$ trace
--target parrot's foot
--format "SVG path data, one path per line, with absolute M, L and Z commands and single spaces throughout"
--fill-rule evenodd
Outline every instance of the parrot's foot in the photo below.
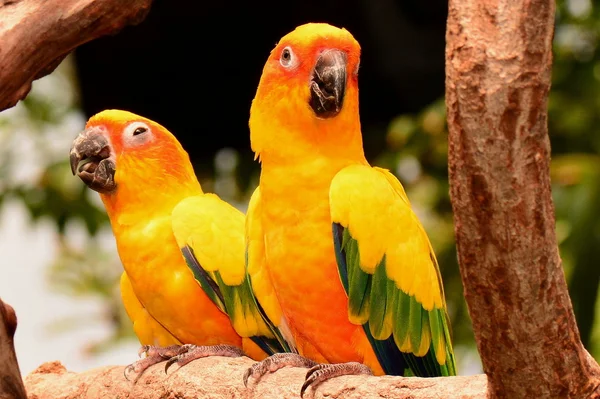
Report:
M 139 349 L 138 354 L 140 357 L 144 354 L 147 356 L 127 366 L 124 371 L 124 375 L 127 380 L 130 380 L 129 376 L 133 373 L 140 375 L 148 368 L 153 365 L 174 357 L 186 351 L 185 345 L 174 345 L 166 347 L 160 347 L 156 346 L 144 345 Z
M 245 353 L 238 347 L 230 345 L 218 344 L 220 345 L 202 346 L 198 346 L 190 344 L 181 346 L 186 348 L 168 360 L 165 366 L 165 374 L 172 364 L 176 364 L 181 367 L 197 359 L 212 356 L 236 357 L 245 356 Z
M 329 379 L 340 376 L 347 375 L 373 375 L 373 374 L 370 368 L 358 362 L 347 362 L 349 363 L 326 364 L 318 364 L 314 366 L 307 372 L 304 383 L 301 389 L 300 396 L 302 397 L 307 389 L 312 386 L 313 388 L 317 385 Z
M 249 377 L 253 377 L 255 380 L 259 380 L 263 376 L 268 373 L 272 373 L 284 367 L 288 366 L 308 368 L 318 365 L 318 363 L 295 353 L 277 353 L 251 366 L 244 374 L 243 378 L 244 386 L 247 386 Z

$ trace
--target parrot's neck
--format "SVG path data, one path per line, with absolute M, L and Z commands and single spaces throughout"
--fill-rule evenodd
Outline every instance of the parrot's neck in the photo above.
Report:
M 114 192 L 100 195 L 103 201 L 114 230 L 120 226 L 130 226 L 147 220 L 154 217 L 169 216 L 172 210 L 181 200 L 190 196 L 202 194 L 202 190 L 191 164 L 179 158 L 169 158 L 164 154 L 158 154 L 153 158 L 147 157 L 143 158 L 132 156 L 127 157 L 123 156 L 118 159 L 115 175 L 116 188 Z
M 313 201 L 327 200 L 331 182 L 335 175 L 341 170 L 349 165 L 358 164 L 368 165 L 361 148 L 358 154 L 349 154 L 342 151 L 332 154 L 315 151 L 308 152 L 303 156 L 296 155 L 293 160 L 272 156 L 268 153 L 261 156 L 261 174 L 260 178 L 261 194 L 266 198 L 286 198 L 287 207 L 292 207 L 300 213 L 312 213 Z
M 105 206 L 115 235 L 119 229 L 145 223 L 154 218 L 166 216 L 170 216 L 173 209 L 181 200 L 190 196 L 203 194 L 199 183 L 195 180 L 184 184 L 179 183 L 175 185 L 164 184 L 160 185 L 149 186 L 145 189 L 139 186 L 132 190 L 128 187 L 124 185 L 118 185 L 115 193 L 100 195 Z
M 270 129 L 275 129 L 277 133 L 269 136 L 278 138 L 267 140 L 261 140 L 253 144 L 253 149 L 263 166 L 274 167 L 288 167 L 294 169 L 298 166 L 325 163 L 329 165 L 346 165 L 354 163 L 366 164 L 366 159 L 364 153 L 360 128 L 349 128 L 341 130 L 325 129 L 321 126 L 315 126 L 311 129 L 293 129 L 287 126 L 271 123 Z
M 288 166 L 292 168 L 298 164 L 317 163 L 324 159 L 333 164 L 366 163 L 364 153 L 357 97 L 350 93 L 342 111 L 336 117 L 324 119 L 315 117 L 306 104 L 295 101 L 281 101 L 275 105 L 254 99 L 252 106 L 249 124 L 252 149 L 264 165 Z

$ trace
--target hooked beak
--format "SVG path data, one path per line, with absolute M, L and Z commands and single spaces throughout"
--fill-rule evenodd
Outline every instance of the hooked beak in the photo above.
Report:
M 310 98 L 309 103 L 316 116 L 322 118 L 329 118 L 334 117 L 342 110 L 346 87 L 346 78 L 347 56 L 345 52 L 337 49 L 329 49 L 322 52 L 317 61 L 314 67 L 310 83 Z
M 110 193 L 116 189 L 116 184 L 114 180 L 115 166 L 109 141 L 107 138 L 105 129 L 98 127 L 92 127 L 81 132 L 73 142 L 70 152 L 70 162 L 72 173 L 77 175 L 88 187 L 100 193 Z

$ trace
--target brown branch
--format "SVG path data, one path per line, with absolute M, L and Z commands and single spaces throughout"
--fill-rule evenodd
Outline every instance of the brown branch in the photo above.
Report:
M 16 357 L 13 339 L 17 325 L 17 319 L 13 308 L 0 299 L 0 399 L 26 399 L 25 390 Z
M 459 260 L 465 295 L 485 373 L 489 379 L 490 398 L 582 398 L 599 396 L 600 369 L 581 344 L 557 247 L 549 173 L 550 148 L 547 130 L 547 98 L 551 82 L 552 48 L 555 7 L 554 0 L 450 0 L 447 28 L 446 71 L 446 96 L 449 130 L 449 174 Z
M 53 71 L 68 54 L 78 46 L 99 37 L 116 33 L 124 26 L 141 22 L 149 11 L 152 0 L 130 0 L 125 2 L 116 0 L 0 0 L 0 111 L 12 107 L 30 91 L 32 81 L 42 77 Z
M 237 358 L 212 357 L 197 360 L 177 370 L 169 369 L 169 374 L 165 376 L 163 363 L 151 367 L 134 383 L 127 381 L 123 375 L 124 368 L 120 366 L 111 366 L 98 368 L 79 373 L 67 372 L 59 362 L 45 363 L 25 378 L 26 386 L 30 399 L 64 399 L 73 398 L 86 399 L 109 398 L 152 399 L 175 398 L 271 399 L 298 399 L 307 369 L 295 368 L 285 368 L 264 377 L 258 383 L 250 382 L 247 389 L 242 382 L 243 372 L 254 363 L 247 357 Z M 391 398 L 402 399 L 485 399 L 487 380 L 484 375 L 472 376 L 436 378 L 352 376 L 335 378 L 320 385 L 313 391 L 309 389 L 305 394 L 306 399 L 338 398 L 349 399 Z

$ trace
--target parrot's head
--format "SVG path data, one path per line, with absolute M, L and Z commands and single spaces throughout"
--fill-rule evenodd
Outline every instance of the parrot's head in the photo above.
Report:
M 298 27 L 283 37 L 272 51 L 264 67 L 250 113 L 250 124 L 252 147 L 257 154 L 267 151 L 275 145 L 281 150 L 287 143 L 291 146 L 314 143 L 321 147 L 330 142 L 339 146 L 341 138 L 338 132 L 351 130 L 353 134 L 360 133 L 360 127 L 358 109 L 358 72 L 360 60 L 360 45 L 347 30 L 322 23 L 309 23 Z
M 83 130 L 73 142 L 70 152 L 70 161 L 72 172 L 78 176 L 87 186 L 106 197 L 120 192 L 139 193 L 131 197 L 138 198 L 144 190 L 156 193 L 176 183 L 191 181 L 198 184 L 188 155 L 179 142 L 167 129 L 155 122 L 130 112 L 119 110 L 105 110 L 91 117 Z

